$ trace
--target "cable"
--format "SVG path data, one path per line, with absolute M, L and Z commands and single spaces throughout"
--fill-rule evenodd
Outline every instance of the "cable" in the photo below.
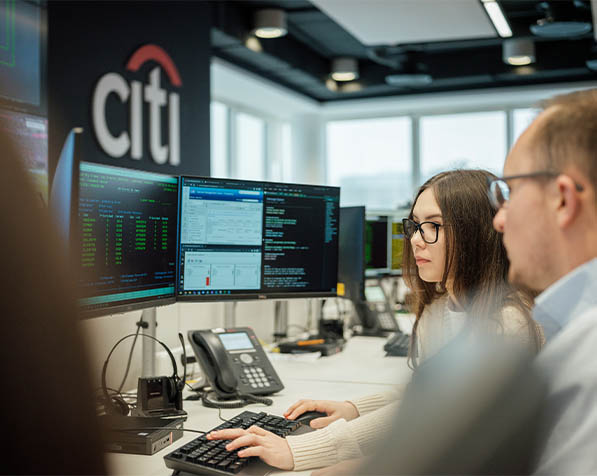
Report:
M 142 315 L 137 323 L 136 322 L 137 327 L 136 331 L 135 336 L 132 343 L 128 359 L 124 376 L 118 388 L 119 393 L 122 389 L 128 376 L 132 359 L 133 353 L 135 346 L 140 330 L 144 323 Z
M 236 409 L 241 408 L 251 403 L 258 403 L 266 406 L 270 406 L 273 404 L 273 400 L 264 397 L 260 397 L 250 394 L 242 394 L 236 393 L 234 396 L 238 399 L 234 401 L 223 401 L 211 399 L 210 395 L 216 393 L 213 391 L 205 391 L 201 393 L 201 400 L 204 406 L 209 408 L 228 409 Z

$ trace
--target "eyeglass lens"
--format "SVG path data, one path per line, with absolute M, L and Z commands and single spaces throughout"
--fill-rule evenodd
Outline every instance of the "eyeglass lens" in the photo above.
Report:
M 431 222 L 424 222 L 419 224 L 409 219 L 405 219 L 403 222 L 405 236 L 410 240 L 418 230 L 420 230 L 422 238 L 426 243 L 431 244 L 436 243 L 438 236 L 439 225 L 435 223 Z
M 501 180 L 497 180 L 491 183 L 491 197 L 493 206 L 497 209 L 501 207 L 509 198 L 509 188 L 506 182 Z

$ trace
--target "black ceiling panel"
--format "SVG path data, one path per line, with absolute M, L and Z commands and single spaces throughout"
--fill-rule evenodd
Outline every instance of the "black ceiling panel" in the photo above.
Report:
M 321 102 L 432 92 L 562 82 L 596 80 L 597 73 L 587 67 L 586 61 L 592 54 L 597 59 L 597 53 L 592 30 L 574 38 L 565 34 L 569 25 L 593 25 L 590 0 L 498 0 L 516 39 L 530 39 L 534 41 L 536 62 L 528 66 L 514 67 L 502 61 L 502 37 L 393 45 L 378 45 L 374 48 L 363 45 L 351 34 L 307 0 L 254 0 L 232 1 L 219 0 L 210 2 L 212 13 L 212 54 Z M 282 38 L 259 40 L 259 52 L 249 48 L 246 41 L 250 36 L 255 12 L 264 8 L 277 8 L 286 11 L 288 34 Z M 360 78 L 352 84 L 334 84 L 328 88 L 331 59 L 344 56 L 358 59 Z M 386 77 L 399 75 L 404 80 L 421 73 L 431 75 L 431 82 L 425 85 L 393 86 L 386 82 Z M 565 36 L 557 38 L 533 35 L 532 30 L 545 34 L 552 31 L 563 32 Z

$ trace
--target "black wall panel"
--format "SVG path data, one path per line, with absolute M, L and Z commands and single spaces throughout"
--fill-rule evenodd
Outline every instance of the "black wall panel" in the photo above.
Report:
M 106 164 L 172 174 L 209 175 L 210 139 L 210 28 L 209 7 L 207 2 L 174 1 L 131 2 L 117 1 L 49 1 L 48 6 L 48 103 L 50 172 L 54 169 L 63 142 L 69 130 L 77 125 L 84 128 L 83 160 Z M 94 90 L 101 77 L 110 72 L 120 75 L 129 87 L 132 81 L 140 81 L 144 88 L 149 82 L 149 74 L 156 66 L 160 66 L 160 82 L 167 95 L 177 93 L 180 99 L 180 164 L 176 165 L 155 163 L 150 152 L 150 104 L 143 100 L 142 113 L 143 152 L 140 159 L 132 159 L 130 150 L 117 159 L 105 153 L 96 137 L 92 121 L 92 99 Z M 149 59 L 135 72 L 127 70 L 126 65 L 135 51 L 147 44 L 157 45 L 168 54 L 180 74 L 181 86 L 173 85 L 165 71 L 156 61 Z M 110 94 L 106 101 L 105 112 L 106 122 L 112 135 L 117 136 L 123 132 L 130 134 L 130 97 L 125 103 L 115 94 Z M 161 144 L 169 144 L 168 104 L 161 108 Z

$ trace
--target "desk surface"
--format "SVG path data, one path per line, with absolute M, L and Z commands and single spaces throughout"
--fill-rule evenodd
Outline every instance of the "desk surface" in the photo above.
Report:
M 245 410 L 258 411 L 281 415 L 292 403 L 301 398 L 344 400 L 389 390 L 395 384 L 408 381 L 410 374 L 405 358 L 384 357 L 383 347 L 384 339 L 369 337 L 354 337 L 348 342 L 344 351 L 333 356 L 321 358 L 312 362 L 285 360 L 277 360 L 272 356 L 272 362 L 285 386 L 284 390 L 271 397 L 274 402 L 272 406 L 248 405 Z M 172 474 L 163 461 L 163 456 L 198 436 L 193 433 L 185 433 L 182 438 L 169 447 L 151 456 L 108 453 L 108 463 L 111 475 L 127 475 L 166 476 Z M 184 407 L 189 416 L 185 424 L 186 428 L 207 431 L 220 424 L 217 410 L 206 408 L 198 401 L 184 401 Z M 243 409 L 222 410 L 222 418 L 230 418 L 244 410 Z M 309 471 L 304 473 L 292 472 L 295 476 L 301 474 L 309 474 Z M 276 474 L 283 474 L 275 470 Z

